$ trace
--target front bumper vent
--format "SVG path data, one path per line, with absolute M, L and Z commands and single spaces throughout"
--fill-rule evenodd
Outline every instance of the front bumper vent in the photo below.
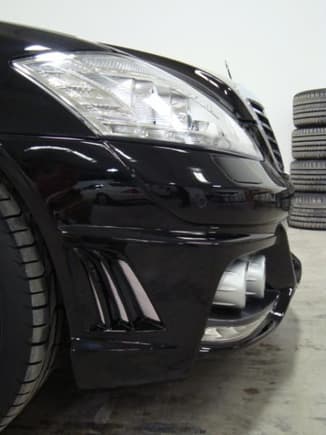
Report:
M 97 251 L 84 251 L 78 250 L 77 252 L 83 265 L 86 270 L 90 287 L 98 313 L 99 323 L 90 329 L 98 329 L 116 331 L 126 331 L 130 330 L 147 331 L 162 329 L 163 326 L 158 314 L 153 305 L 143 286 L 133 270 L 125 260 L 115 258 L 111 258 L 104 253 Z

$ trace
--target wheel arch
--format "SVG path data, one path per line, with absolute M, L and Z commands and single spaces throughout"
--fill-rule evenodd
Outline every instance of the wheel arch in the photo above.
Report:
M 56 278 L 58 296 L 62 301 L 68 324 L 70 338 L 79 333 L 80 329 L 80 321 L 73 308 L 74 304 L 73 296 L 69 290 L 73 286 L 68 258 L 69 254 L 57 229 L 55 220 L 51 215 L 45 202 L 31 180 L 24 171 L 23 169 L 7 151 L 0 141 L 0 174 L 4 176 L 4 179 L 14 191 L 19 198 L 36 225 L 39 233 L 45 243 L 49 257 L 54 269 Z

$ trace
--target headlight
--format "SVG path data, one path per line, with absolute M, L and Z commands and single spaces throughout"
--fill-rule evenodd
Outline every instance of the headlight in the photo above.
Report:
M 50 93 L 81 118 L 95 134 L 102 136 L 112 136 L 158 140 L 192 145 L 216 151 L 222 151 L 260 158 L 260 153 L 249 135 L 235 120 L 216 104 L 203 94 L 182 80 L 167 72 L 146 62 L 133 57 L 119 54 L 92 52 L 64 53 L 50 52 L 12 62 L 15 69 L 19 72 Z

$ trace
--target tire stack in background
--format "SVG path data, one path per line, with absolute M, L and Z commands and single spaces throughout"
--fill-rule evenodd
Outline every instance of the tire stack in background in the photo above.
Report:
M 289 225 L 297 228 L 314 229 L 326 229 L 326 89 L 316 89 L 298 93 L 294 96 L 293 105 L 293 117 L 296 128 L 293 132 L 292 139 L 292 154 L 295 160 L 291 163 L 291 178 L 296 190 L 295 194 L 292 200 L 289 219 Z

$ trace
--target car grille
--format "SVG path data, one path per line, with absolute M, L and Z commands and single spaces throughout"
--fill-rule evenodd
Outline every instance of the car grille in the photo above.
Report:
M 270 146 L 271 151 L 279 169 L 282 171 L 284 170 L 284 166 L 281 154 L 278 145 L 277 141 L 270 123 L 265 113 L 263 106 L 257 102 L 253 100 L 249 99 L 250 104 L 257 117 L 259 123 L 262 128 L 265 135 L 267 141 Z

